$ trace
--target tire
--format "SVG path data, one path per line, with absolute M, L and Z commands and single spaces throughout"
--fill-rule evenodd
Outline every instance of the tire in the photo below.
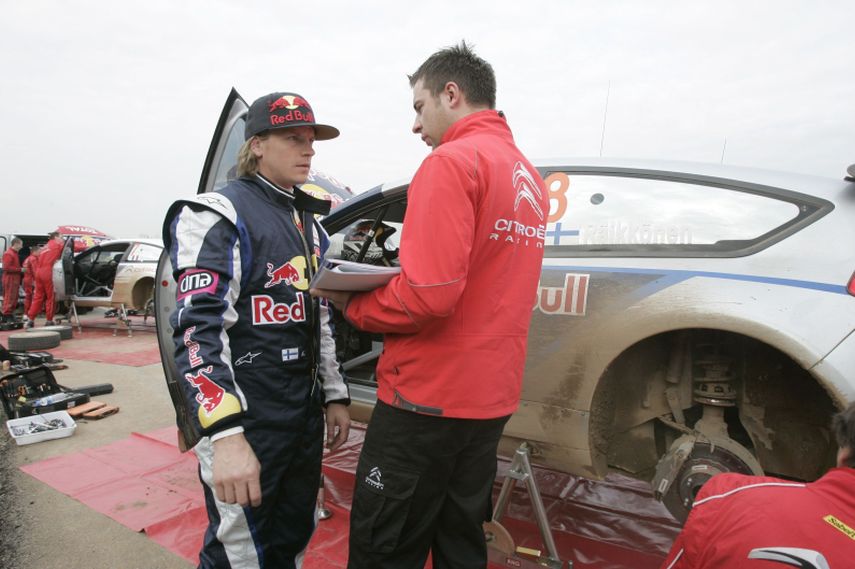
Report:
M 24 331 L 30 334 L 40 332 L 54 331 L 59 333 L 61 340 L 73 339 L 73 327 L 69 325 L 55 325 L 53 326 L 46 326 L 38 328 L 29 328 Z
M 40 331 L 9 335 L 8 344 L 10 351 L 16 351 L 37 350 L 53 348 L 59 346 L 61 341 L 60 333 L 56 331 Z

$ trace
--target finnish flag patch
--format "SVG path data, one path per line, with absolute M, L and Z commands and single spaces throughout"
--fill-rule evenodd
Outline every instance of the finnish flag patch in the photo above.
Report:
M 288 348 L 282 349 L 282 361 L 285 362 L 298 360 L 300 356 L 299 348 L 293 347 L 295 348 Z

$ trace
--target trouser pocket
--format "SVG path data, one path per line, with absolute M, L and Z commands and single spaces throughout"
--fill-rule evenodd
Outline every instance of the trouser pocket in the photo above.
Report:
M 353 540 L 368 551 L 379 553 L 388 553 L 396 549 L 403 528 L 407 519 L 414 493 L 419 480 L 419 474 L 394 467 L 371 463 L 367 460 L 361 460 L 358 466 L 356 476 L 356 485 L 351 514 L 351 536 Z

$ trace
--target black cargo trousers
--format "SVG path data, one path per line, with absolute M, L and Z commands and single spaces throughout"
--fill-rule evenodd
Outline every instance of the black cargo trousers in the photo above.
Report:
M 369 424 L 356 473 L 356 484 L 351 513 L 348 569 L 423 569 L 430 550 L 434 569 L 483 569 L 487 563 L 486 545 L 482 525 L 492 515 L 492 490 L 497 468 L 497 445 L 509 416 L 486 420 L 449 418 L 420 414 L 400 409 L 378 401 Z

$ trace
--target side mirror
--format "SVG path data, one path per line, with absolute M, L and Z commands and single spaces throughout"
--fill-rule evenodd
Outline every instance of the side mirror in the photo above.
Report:
M 848 166 L 847 170 L 847 174 L 848 174 L 845 178 L 845 180 L 855 182 L 855 164 L 852 164 Z

